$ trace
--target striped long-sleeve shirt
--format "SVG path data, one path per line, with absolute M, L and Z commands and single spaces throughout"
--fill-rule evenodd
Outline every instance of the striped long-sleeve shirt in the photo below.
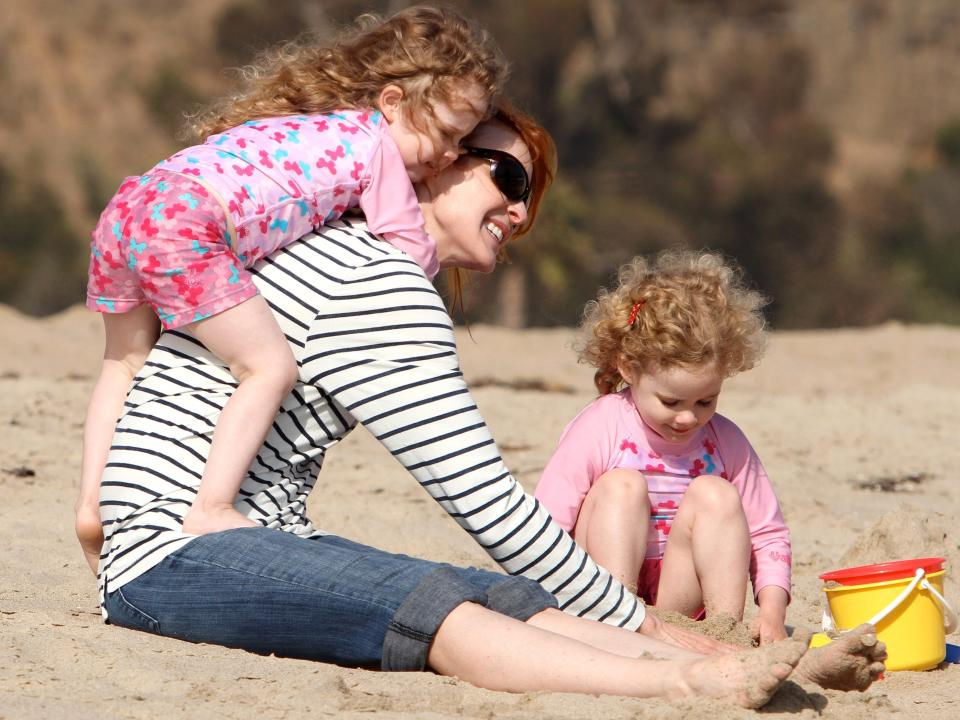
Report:
M 327 452 L 360 422 L 401 462 L 417 481 L 508 573 L 532 578 L 556 595 L 563 610 L 635 630 L 645 617 L 643 605 L 590 559 L 510 475 L 461 375 L 451 321 L 437 292 L 414 261 L 355 223 L 336 223 L 265 258 L 253 270 L 256 284 L 273 310 L 298 360 L 300 380 L 284 403 L 241 488 L 237 507 L 259 523 L 303 536 L 319 533 L 305 516 L 305 504 Z M 182 520 L 197 491 L 217 418 L 237 384 L 225 366 L 185 332 L 165 332 L 132 384 L 103 477 L 100 503 L 105 537 L 99 572 L 101 597 L 135 578 L 194 537 L 181 533 Z

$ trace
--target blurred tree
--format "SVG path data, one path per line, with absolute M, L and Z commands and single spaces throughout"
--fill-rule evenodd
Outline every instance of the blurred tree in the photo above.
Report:
M 114 183 L 107 179 L 103 170 L 99 164 L 95 153 L 90 148 L 82 148 L 76 152 L 73 159 L 74 171 L 81 184 L 85 209 L 91 217 L 98 217 L 117 188 Z
M 59 200 L 46 185 L 34 180 L 27 184 L 21 180 L 17 181 L 4 166 L 0 164 L 0 302 L 9 303 L 26 312 L 39 315 L 58 311 L 82 297 L 86 278 L 78 271 L 82 261 L 82 251 L 71 235 Z
M 883 234 L 872 239 L 883 252 L 888 265 L 897 272 L 896 278 L 905 295 L 904 303 L 892 315 L 908 321 L 923 322 L 960 322 L 960 202 L 960 167 L 950 159 L 937 167 L 917 169 L 907 173 L 893 192 L 906 194 L 905 218 L 882 228 Z
M 293 39 L 309 29 L 310 5 L 322 12 L 322 3 L 308 3 L 303 0 L 237 0 L 225 8 L 219 16 L 215 30 L 216 48 L 224 64 L 230 66 L 246 65 L 258 53 L 280 42 Z
M 950 121 L 933 138 L 939 157 L 932 163 L 925 159 L 890 182 L 870 181 L 860 185 L 846 203 L 847 233 L 856 249 L 855 262 L 864 290 L 865 322 L 878 322 L 885 319 L 897 319 L 910 322 L 943 322 L 960 323 L 960 203 L 960 121 Z
M 937 132 L 936 139 L 936 146 L 939 154 L 943 161 L 952 166 L 960 166 L 960 117 L 947 123 Z
M 689 245 L 717 248 L 738 257 L 755 283 L 775 300 L 769 311 L 779 326 L 834 324 L 835 298 L 823 293 L 823 282 L 832 274 L 838 209 L 826 185 L 826 175 L 833 152 L 829 136 L 805 111 L 803 94 L 807 83 L 806 58 L 801 50 L 780 38 L 760 37 L 741 43 L 736 52 L 715 58 L 710 93 L 700 99 L 696 128 L 673 148 L 666 172 L 677 177 L 679 182 L 665 184 L 663 194 L 654 190 L 684 221 L 690 233 Z
M 720 4 L 690 0 L 674 3 L 589 0 L 586 33 L 569 46 L 566 57 L 551 59 L 560 69 L 551 100 L 555 125 L 567 187 L 554 194 L 532 239 L 519 243 L 516 255 L 523 263 L 531 291 L 526 293 L 529 322 L 537 324 L 568 324 L 578 307 L 631 256 L 676 244 L 719 249 L 737 256 L 758 286 L 776 299 L 770 310 L 781 327 L 835 322 L 836 297 L 826 297 L 817 284 L 832 273 L 838 209 L 826 186 L 826 173 L 833 154 L 829 134 L 806 112 L 807 59 L 784 25 L 785 2 L 772 0 L 733 0 Z M 574 217 L 581 228 L 575 253 L 567 251 L 570 240 L 546 223 L 551 213 L 568 225 Z M 537 73 L 525 64 L 517 74 Z
M 203 98 L 190 82 L 190 74 L 178 63 L 173 60 L 164 63 L 156 70 L 151 79 L 142 89 L 143 100 L 154 121 L 173 138 L 183 129 L 185 115 L 189 112 L 194 111 L 202 104 Z

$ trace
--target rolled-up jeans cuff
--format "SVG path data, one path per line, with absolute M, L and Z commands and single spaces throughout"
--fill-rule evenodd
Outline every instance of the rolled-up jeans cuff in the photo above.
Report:
M 418 671 L 427 668 L 429 650 L 438 629 L 452 610 L 464 602 L 474 602 L 501 614 L 522 621 L 547 608 L 557 608 L 557 602 L 554 596 L 530 579 L 508 577 L 482 591 L 472 580 L 462 578 L 463 569 L 448 567 L 440 567 L 423 577 L 394 615 L 388 627 L 384 641 L 381 662 L 382 669 L 392 671 Z
M 429 649 L 438 628 L 453 609 L 464 602 L 473 602 L 486 605 L 487 597 L 485 592 L 458 577 L 457 571 L 450 567 L 439 567 L 423 577 L 396 612 L 389 624 L 384 641 L 381 668 L 386 671 L 420 671 L 426 668 Z
M 504 581 L 492 586 L 487 590 L 488 608 L 499 613 L 524 622 L 532 616 L 545 609 L 558 607 L 558 603 L 555 597 L 536 582 L 520 578 L 507 577 Z

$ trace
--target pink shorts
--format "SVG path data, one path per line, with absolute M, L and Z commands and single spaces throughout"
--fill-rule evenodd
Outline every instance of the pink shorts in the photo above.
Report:
M 660 579 L 662 568 L 662 558 L 651 559 L 649 558 L 643 561 L 638 579 L 638 595 L 643 599 L 646 604 L 656 607 Z M 701 620 L 705 618 L 705 608 L 701 607 L 697 614 L 692 617 L 696 620 Z
M 107 313 L 124 313 L 146 302 L 154 309 L 165 329 L 173 329 L 224 311 L 256 295 L 258 291 L 241 261 L 231 249 L 225 213 L 221 205 L 204 186 L 185 176 L 165 171 L 154 171 L 149 175 L 127 178 L 102 213 L 93 234 L 86 304 L 90 309 Z

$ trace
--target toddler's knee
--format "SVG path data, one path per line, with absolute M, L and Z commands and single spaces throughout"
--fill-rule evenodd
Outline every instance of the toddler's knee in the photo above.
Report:
M 299 366 L 292 353 L 288 353 L 288 355 L 281 363 L 279 374 L 278 382 L 285 394 L 290 392 L 296 384 L 299 379 Z
M 633 506 L 640 504 L 649 504 L 648 488 L 645 476 L 640 471 L 618 468 L 605 473 L 595 482 L 591 492 L 598 491 L 606 498 L 612 501 Z
M 239 363 L 231 367 L 231 372 L 241 383 L 256 377 L 256 382 L 262 387 L 269 388 L 275 394 L 282 397 L 288 394 L 292 390 L 299 378 L 299 367 L 297 361 L 287 346 L 275 352 L 262 355 L 253 362 L 247 363 Z
M 288 362 L 286 359 L 271 368 L 269 372 L 269 382 L 274 394 L 278 397 L 283 398 L 290 394 L 298 379 L 298 365 L 291 355 Z
M 692 481 L 684 497 L 684 503 L 693 500 L 713 512 L 723 511 L 732 512 L 743 512 L 741 497 L 736 487 L 726 479 L 717 476 L 707 475 L 700 475 Z

